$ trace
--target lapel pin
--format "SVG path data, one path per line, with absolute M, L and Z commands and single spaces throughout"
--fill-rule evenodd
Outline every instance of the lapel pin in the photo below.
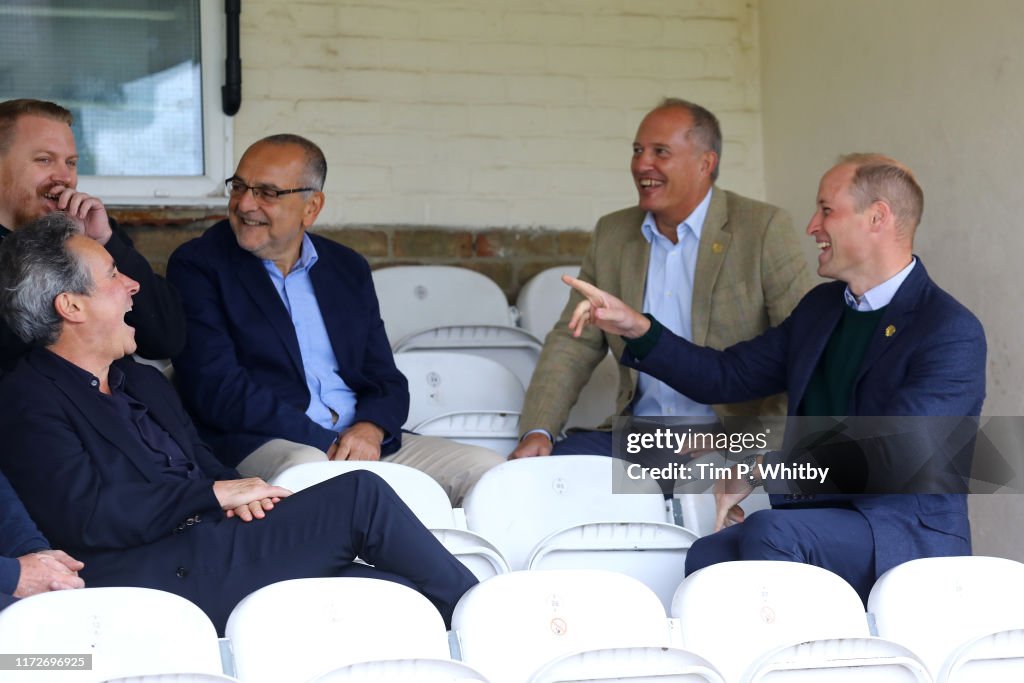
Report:
M 722 244 L 717 242 L 713 242 L 711 247 L 713 254 L 721 254 L 724 248 Z
M 896 332 L 896 327 L 890 324 L 885 329 L 883 334 L 887 337 L 892 337 Z

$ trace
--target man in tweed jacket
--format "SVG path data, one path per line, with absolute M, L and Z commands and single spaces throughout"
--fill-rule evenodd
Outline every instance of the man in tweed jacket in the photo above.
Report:
M 639 197 L 638 205 L 602 217 L 599 222 L 578 276 L 641 310 L 651 310 L 674 320 L 666 326 L 697 344 L 720 348 L 753 337 L 785 319 L 813 283 L 787 214 L 779 208 L 715 187 L 721 150 L 721 131 L 715 115 L 696 104 L 668 98 L 644 117 L 634 142 L 631 169 Z M 782 395 L 742 404 L 702 406 L 628 367 L 620 366 L 615 412 L 595 431 L 578 431 L 553 444 L 581 390 L 610 349 L 617 359 L 625 349 L 621 338 L 588 326 L 580 340 L 573 340 L 566 325 L 581 296 L 572 291 L 560 320 L 548 335 L 529 387 L 520 424 L 521 440 L 511 457 L 580 453 L 611 453 L 611 421 L 619 415 L 687 416 L 710 423 L 715 417 L 783 415 L 786 403 Z

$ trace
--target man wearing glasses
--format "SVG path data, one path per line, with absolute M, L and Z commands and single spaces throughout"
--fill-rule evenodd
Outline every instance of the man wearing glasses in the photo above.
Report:
M 78 190 L 78 154 L 71 126 L 73 120 L 71 112 L 55 103 L 30 99 L 18 99 L 0 102 L 0 242 L 10 233 L 31 221 L 55 212 L 65 213 L 75 218 L 84 234 L 98 242 L 112 255 L 121 271 L 140 283 L 142 292 L 135 298 L 133 310 L 126 315 L 126 321 L 135 328 L 139 354 L 151 359 L 168 358 L 178 353 L 184 344 L 185 322 L 176 292 L 166 281 L 154 274 L 146 259 L 134 249 L 131 239 L 108 215 L 101 200 Z M 28 348 L 0 319 L 0 368 L 9 369 Z
M 227 184 L 230 217 L 176 250 L 168 264 L 168 277 L 182 292 L 188 327 L 186 349 L 174 359 L 176 379 L 185 402 L 220 460 L 244 474 L 269 480 L 291 465 L 324 460 L 386 460 L 419 468 L 441 483 L 455 505 L 485 471 L 505 460 L 495 452 L 438 438 L 401 433 L 410 406 L 407 382 L 394 363 L 366 260 L 350 249 L 308 232 L 323 207 L 326 161 L 319 147 L 301 136 L 285 134 L 263 138 L 247 149 Z

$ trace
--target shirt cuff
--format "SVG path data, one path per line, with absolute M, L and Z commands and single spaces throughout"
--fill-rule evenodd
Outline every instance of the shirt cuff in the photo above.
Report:
M 659 322 L 649 313 L 642 314 L 651 322 L 651 326 L 648 331 L 641 336 L 634 339 L 622 337 L 629 351 L 638 361 L 642 361 L 653 349 L 659 339 L 665 327 Z
M 527 432 L 520 438 L 520 442 L 528 436 L 532 434 L 539 433 L 544 435 L 554 444 L 554 439 L 551 433 L 544 429 L 534 429 Z

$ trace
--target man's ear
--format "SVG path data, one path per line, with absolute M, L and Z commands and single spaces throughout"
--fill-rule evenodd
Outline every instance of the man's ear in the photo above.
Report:
M 702 174 L 710 178 L 717 166 L 719 160 L 717 155 L 714 151 L 708 150 L 701 154 L 701 162 L 700 169 Z
M 318 191 L 313 193 L 311 197 L 306 202 L 303 208 L 302 220 L 302 224 L 306 229 L 314 224 L 318 216 L 324 205 L 325 199 L 324 192 Z
M 83 295 L 66 292 L 62 292 L 55 297 L 54 304 L 54 308 L 58 315 L 63 319 L 72 322 L 81 322 L 84 318 L 84 310 L 81 304 L 80 299 Z
M 880 231 L 884 226 L 894 225 L 895 218 L 889 203 L 883 200 L 876 200 L 867 208 L 871 230 L 874 232 Z

